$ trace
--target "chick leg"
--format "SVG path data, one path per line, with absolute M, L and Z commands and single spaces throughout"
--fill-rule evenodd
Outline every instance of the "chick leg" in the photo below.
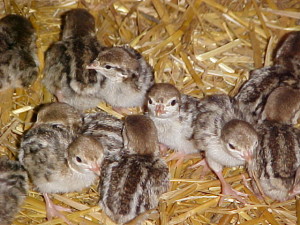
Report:
M 218 171 L 217 173 L 215 170 L 215 172 L 219 179 L 221 183 L 222 193 L 224 195 L 230 195 L 232 196 L 241 202 L 245 204 L 247 202 L 242 198 L 240 196 L 246 197 L 247 195 L 244 193 L 234 190 L 231 186 L 231 185 L 226 182 L 222 173 L 222 171 Z M 220 201 L 220 205 L 223 202 L 224 198 L 225 197 L 221 197 Z
M 43 194 L 46 204 L 46 212 L 47 218 L 48 220 L 52 220 L 53 217 L 59 217 L 64 220 L 67 224 L 72 225 L 72 223 L 61 213 L 58 211 L 65 211 L 70 212 L 73 210 L 66 208 L 65 208 L 61 206 L 56 205 L 52 202 L 47 193 L 45 193 Z

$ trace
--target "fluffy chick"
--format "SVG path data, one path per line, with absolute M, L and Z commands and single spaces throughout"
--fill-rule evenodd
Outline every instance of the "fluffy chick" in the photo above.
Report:
M 148 210 L 156 208 L 158 204 L 160 195 L 168 190 L 169 184 L 169 171 L 165 162 L 159 157 L 158 142 L 156 129 L 151 119 L 141 115 L 126 116 L 123 134 L 124 140 L 124 148 L 120 154 L 113 157 L 108 157 L 104 159 L 102 166 L 101 179 L 99 187 L 100 197 L 100 204 L 107 215 L 118 224 L 125 224 Z
M 4 90 L 10 88 L 23 87 L 27 87 L 35 81 L 38 75 L 38 61 L 36 51 L 36 34 L 34 29 L 30 21 L 24 17 L 19 15 L 7 15 L 0 20 L 0 90 Z
M 21 205 L 25 199 L 27 193 L 28 187 L 28 180 L 27 173 L 18 161 L 14 161 L 10 160 L 6 157 L 2 156 L 4 157 L 0 157 L 0 206 L 1 204 L 0 213 L 0 224 L 5 225 L 11 224 L 14 217 L 19 210 Z
M 55 95 L 60 102 L 68 103 L 78 109 L 83 110 L 97 106 L 100 101 L 96 95 L 101 90 L 99 84 L 100 81 L 95 70 L 86 70 L 85 68 L 90 62 L 96 58 L 101 49 L 101 47 L 95 35 L 95 21 L 93 16 L 85 9 L 73 9 L 66 12 L 62 17 L 63 25 L 61 41 L 59 41 L 51 45 L 45 54 L 45 65 L 43 83 L 50 92 Z

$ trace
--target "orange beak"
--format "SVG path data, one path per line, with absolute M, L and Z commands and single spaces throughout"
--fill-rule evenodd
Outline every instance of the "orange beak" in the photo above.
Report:
M 156 104 L 155 111 L 156 116 L 158 116 L 165 113 L 166 111 L 164 109 L 164 105 L 162 104 L 158 104 L 157 106 Z

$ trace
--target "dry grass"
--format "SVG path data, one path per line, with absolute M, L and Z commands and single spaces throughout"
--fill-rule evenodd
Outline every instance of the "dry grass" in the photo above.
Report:
M 272 64 L 272 53 L 280 37 L 288 31 L 299 30 L 300 4 L 298 0 L 256 0 L 231 1 L 227 0 L 148 0 L 144 1 L 130 0 L 88 0 L 81 2 L 70 0 L 27 0 L 4 0 L 0 3 L 1 17 L 9 13 L 18 13 L 29 17 L 37 31 L 40 66 L 41 72 L 43 68 L 43 53 L 52 42 L 57 40 L 60 32 L 60 14 L 68 9 L 86 6 L 95 17 L 98 30 L 98 37 L 103 45 L 108 46 L 128 43 L 143 54 L 155 70 L 155 81 L 160 82 L 169 82 L 176 85 L 183 93 L 198 97 L 218 93 L 235 94 L 242 83 L 247 79 L 249 70 L 259 67 Z M 150 225 L 155 224 L 244 224 L 295 224 L 300 212 L 299 199 L 279 203 L 269 199 L 259 200 L 241 183 L 242 175 L 248 175 L 243 168 L 225 169 L 224 174 L 236 189 L 249 194 L 248 204 L 243 206 L 230 199 L 221 206 L 217 205 L 220 189 L 220 183 L 212 173 L 200 180 L 201 169 L 194 170 L 187 168 L 200 159 L 196 158 L 176 167 L 174 161 L 169 163 L 172 180 L 171 190 L 163 196 L 157 211 L 152 212 L 149 218 L 144 224 Z M 38 79 L 30 89 L 9 90 L 1 94 L 1 121 L 0 154 L 8 155 L 13 158 L 17 155 L 20 136 L 31 126 L 34 107 L 44 102 L 52 101 L 52 97 L 43 87 Z M 75 224 L 113 224 L 102 212 L 97 205 L 98 194 L 95 186 L 80 193 L 72 193 L 61 195 L 53 195 L 57 203 L 73 208 L 74 212 L 67 215 Z M 45 218 L 45 206 L 40 194 L 31 190 L 21 211 L 16 218 L 13 224 L 61 224 L 62 220 L 58 219 L 47 222 Z M 109 108 L 102 104 L 110 112 Z

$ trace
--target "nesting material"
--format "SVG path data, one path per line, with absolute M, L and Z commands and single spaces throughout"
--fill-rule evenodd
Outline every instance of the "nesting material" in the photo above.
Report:
M 285 1 L 273 0 L 252 1 L 204 0 L 185 0 L 181 1 L 159 0 L 133 1 L 117 0 L 75 0 L 38 1 L 5 0 L 0 2 L 0 18 L 10 13 L 20 14 L 29 18 L 37 32 L 38 57 L 40 62 L 40 72 L 44 66 L 44 53 L 52 42 L 59 40 L 60 26 L 60 15 L 67 10 L 78 7 L 87 8 L 96 19 L 97 37 L 104 46 L 128 44 L 141 53 L 154 69 L 156 82 L 168 82 L 174 84 L 182 93 L 201 98 L 206 95 L 221 93 L 235 95 L 239 88 L 248 77 L 249 70 L 272 64 L 273 51 L 281 37 L 289 31 L 300 30 L 299 23 L 300 15 L 299 11 L 300 5 L 296 0 Z M 187 168 L 201 159 L 195 158 L 175 167 L 176 160 L 168 163 L 171 174 L 171 186 L 169 191 L 162 196 L 157 211 L 152 211 L 144 224 L 150 225 L 183 224 L 296 224 L 296 204 L 299 217 L 299 203 L 294 199 L 283 202 L 274 201 L 268 198 L 258 199 L 241 180 L 243 176 L 247 179 L 248 175 L 243 168 L 225 169 L 223 173 L 227 181 L 237 190 L 248 194 L 247 205 L 242 205 L 229 198 L 221 206 L 217 206 L 221 185 L 212 172 L 200 180 L 201 168 L 195 170 Z M 18 154 L 18 147 L 22 133 L 30 128 L 35 118 L 35 107 L 43 103 L 55 100 L 41 84 L 42 71 L 38 78 L 30 88 L 11 89 L 1 93 L 1 101 L 0 105 L 1 119 L 0 154 L 15 158 Z M 74 210 L 65 216 L 75 224 L 114 224 L 102 211 L 97 203 L 99 198 L 96 186 L 82 191 L 54 196 L 55 203 Z M 15 217 L 14 224 L 62 224 L 62 219 L 46 220 L 45 205 L 42 196 L 31 188 L 19 214 Z M 108 105 L 100 104 L 101 108 L 112 114 L 116 114 Z

